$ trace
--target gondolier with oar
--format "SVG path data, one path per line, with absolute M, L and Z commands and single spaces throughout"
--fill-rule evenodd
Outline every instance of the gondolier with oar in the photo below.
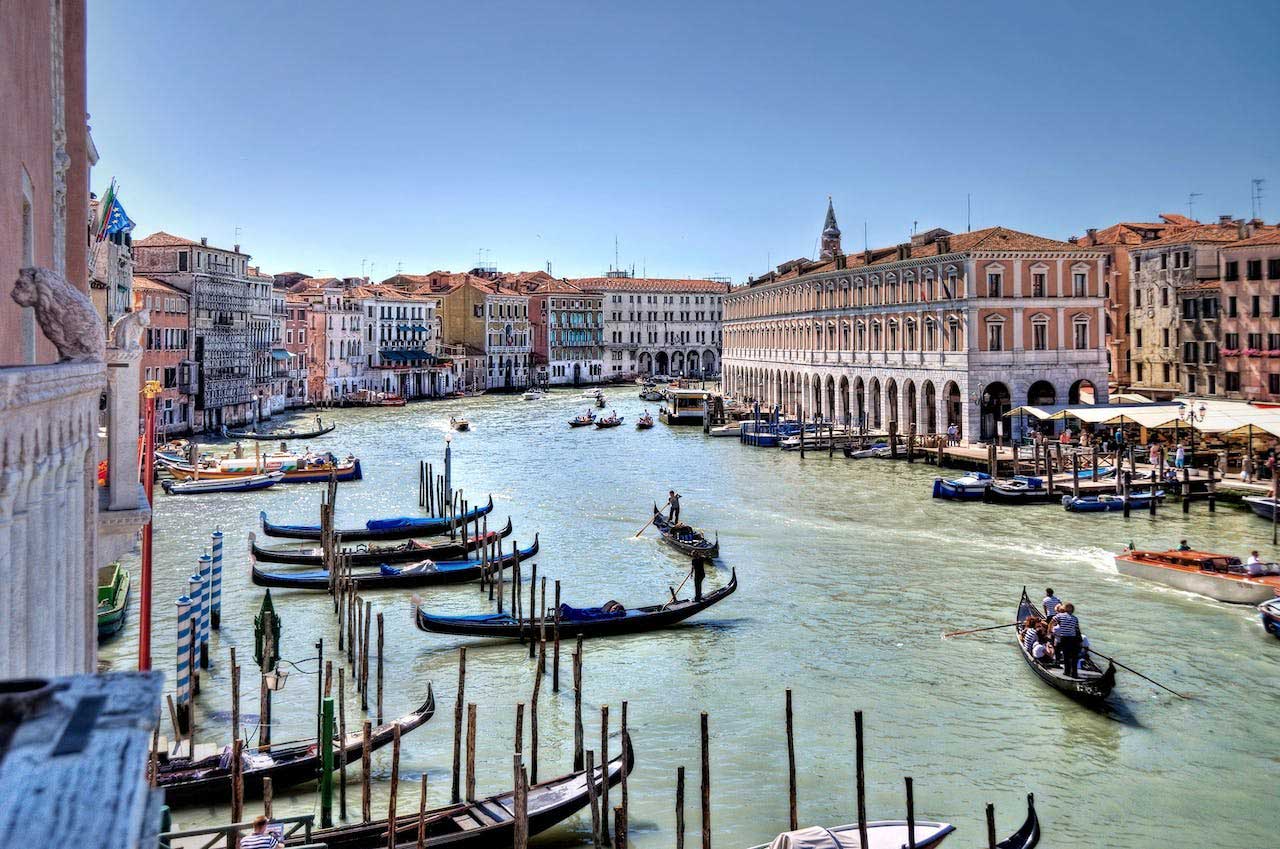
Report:
M 679 522 L 680 510 L 680 496 L 673 488 L 669 493 L 667 504 L 669 508 L 669 519 L 674 524 Z

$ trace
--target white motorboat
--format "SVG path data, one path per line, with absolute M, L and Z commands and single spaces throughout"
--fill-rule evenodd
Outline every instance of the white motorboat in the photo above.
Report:
M 1250 567 L 1235 556 L 1196 551 L 1126 551 L 1115 556 L 1115 567 L 1120 574 L 1152 581 L 1228 603 L 1258 604 L 1275 596 L 1280 589 L 1280 571 L 1275 563 L 1252 567 L 1257 574 L 1249 574 Z
M 529 401 L 542 400 L 546 397 L 546 393 L 539 389 L 534 388 L 526 391 L 521 396 L 523 400 Z
M 770 843 L 753 849 L 860 849 L 859 827 L 857 823 L 829 827 L 815 826 L 780 834 Z M 902 849 L 908 845 L 908 825 L 906 821 L 874 821 L 866 823 L 867 837 L 867 846 L 861 849 Z M 951 824 L 937 822 L 915 821 L 914 826 L 914 845 L 919 849 L 932 849 L 940 845 L 955 828 Z

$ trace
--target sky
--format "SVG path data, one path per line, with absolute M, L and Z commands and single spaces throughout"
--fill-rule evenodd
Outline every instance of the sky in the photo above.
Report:
M 1251 179 L 1264 178 L 1262 217 L 1280 221 L 1280 4 L 1252 2 L 1072 3 L 666 2 L 262 2 L 171 3 L 94 0 L 89 3 L 89 112 L 100 159 L 92 178 L 100 195 L 114 175 L 137 237 L 160 229 L 226 247 L 237 241 L 265 271 L 372 277 L 489 265 L 508 271 L 543 269 L 562 277 L 601 276 L 615 261 L 650 277 L 728 277 L 740 283 L 794 257 L 815 256 L 828 196 L 833 197 L 846 252 L 905 241 L 914 228 L 978 229 L 996 224 L 1061 239 L 1122 220 L 1155 220 L 1159 212 L 1187 213 L 1192 192 L 1197 219 L 1251 215 Z

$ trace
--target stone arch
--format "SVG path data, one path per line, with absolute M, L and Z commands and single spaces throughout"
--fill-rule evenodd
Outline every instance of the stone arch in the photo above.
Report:
M 677 350 L 670 354 L 670 367 L 674 375 L 678 376 L 682 376 L 684 371 L 684 363 L 683 352 Z
M 899 416 L 898 391 L 897 383 L 894 378 L 890 378 L 885 382 L 884 395 L 885 393 L 886 424 L 895 426 L 902 434 L 903 423 Z
M 716 355 L 714 351 L 710 349 L 705 349 L 702 354 L 702 371 L 704 375 L 714 375 L 717 371 L 717 366 Z
M 957 383 L 953 381 L 947 381 L 943 387 L 944 419 L 947 427 L 953 424 L 959 428 L 963 428 L 963 397 Z
M 1068 404 L 1073 405 L 1091 405 L 1096 403 L 1097 399 L 1096 388 L 1090 379 L 1081 379 L 1074 382 L 1069 389 L 1068 398 Z
M 863 379 L 860 375 L 854 378 L 853 391 L 853 420 L 855 425 L 865 428 L 867 424 L 866 387 Z
M 1033 406 L 1053 406 L 1056 402 L 1056 389 L 1050 381 L 1041 379 L 1035 382 L 1028 388 L 1026 404 Z
M 916 386 L 912 380 L 906 379 L 903 385 L 903 398 L 906 416 L 906 420 L 903 432 L 910 433 L 912 428 L 918 428 L 918 400 Z
M 669 361 L 666 352 L 659 351 L 654 357 L 654 368 L 658 374 L 668 374 Z
M 868 419 L 872 430 L 880 431 L 883 427 L 883 417 L 881 403 L 881 389 L 878 377 L 873 377 L 869 383 L 868 396 Z
M 691 350 L 685 354 L 686 371 L 691 375 L 700 375 L 703 373 L 701 356 L 697 350 Z
M 997 381 L 987 385 L 983 391 L 981 399 L 981 425 L 980 438 L 984 441 L 991 441 L 1007 430 L 1007 426 L 1001 424 L 1007 420 L 1003 417 L 1011 408 L 1011 394 L 1007 385 L 1002 382 Z
M 926 434 L 938 434 L 937 400 L 935 386 L 931 380 L 925 380 L 922 385 L 922 403 L 921 408 L 923 415 L 922 425 Z
M 839 381 L 838 388 L 838 407 L 836 412 L 839 422 L 847 426 L 851 423 L 852 419 L 850 404 L 850 386 L 847 376 L 842 375 Z

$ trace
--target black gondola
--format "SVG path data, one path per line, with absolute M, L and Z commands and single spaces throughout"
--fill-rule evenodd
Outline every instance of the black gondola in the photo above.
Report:
M 1048 503 L 1054 500 L 1054 494 L 1047 488 L 1044 478 L 1018 475 L 1010 479 L 1000 479 L 993 482 L 983 491 L 982 500 L 988 503 L 1005 504 L 1025 504 Z
M 363 528 L 338 529 L 334 532 L 336 537 L 348 542 L 404 539 L 433 536 L 447 533 L 451 526 L 465 524 L 478 520 L 493 510 L 493 500 L 491 495 L 486 505 L 473 508 L 452 521 L 447 517 L 401 517 L 368 520 Z M 320 525 L 298 525 L 274 524 L 269 521 L 265 511 L 260 511 L 260 518 L 264 534 L 272 537 L 298 539 L 320 540 L 321 536 Z
M 1014 834 L 997 844 L 997 849 L 1033 849 L 1038 845 L 1041 835 L 1041 830 L 1034 804 L 1034 794 L 1028 793 L 1027 798 L 1028 811 L 1024 823 Z
M 1038 677 L 1054 688 L 1083 702 L 1096 705 L 1108 697 L 1115 685 L 1116 671 L 1114 664 L 1109 661 L 1106 670 L 1099 669 L 1090 656 L 1086 656 L 1077 677 L 1068 677 L 1060 667 L 1047 667 L 1037 661 L 1024 645 L 1025 619 L 1031 615 L 1038 620 L 1045 619 L 1044 615 L 1028 596 L 1024 586 L 1018 607 L 1015 630 L 1017 647 L 1025 662 Z
M 348 577 L 358 589 L 405 588 L 468 582 L 480 578 L 484 567 L 484 561 L 477 559 L 438 562 L 426 560 L 401 567 L 381 564 L 374 570 L 353 571 Z M 258 586 L 326 591 L 329 585 L 329 572 L 323 569 L 288 572 L 263 572 L 255 562 L 252 568 L 252 582 Z M 538 538 L 536 534 L 532 545 L 520 551 L 518 559 L 522 562 L 537 554 L 539 547 Z M 500 558 L 503 569 L 514 567 L 517 557 L 509 553 Z M 499 562 L 496 558 L 491 564 L 491 568 L 496 568 Z
M 421 561 L 425 559 L 449 560 L 462 558 L 483 546 L 485 541 L 481 534 L 464 539 L 427 544 L 411 540 L 396 545 L 374 546 L 361 544 L 340 548 L 340 553 L 350 556 L 352 565 L 364 566 Z M 317 545 L 293 548 L 264 548 L 256 545 L 256 534 L 250 531 L 250 548 L 255 560 L 264 562 L 317 567 L 323 564 L 322 548 Z M 510 518 L 501 530 L 488 532 L 489 540 L 503 539 L 512 533 L 512 523 Z
M 562 604 L 558 628 L 561 638 L 610 636 L 643 632 L 668 627 L 685 620 L 710 607 L 733 593 L 737 588 L 736 569 L 728 584 L 705 595 L 698 601 L 687 599 L 612 613 L 600 609 L 577 611 Z M 538 620 L 529 618 L 518 619 L 508 614 L 484 614 L 468 616 L 432 616 L 419 607 L 415 620 L 419 629 L 430 632 L 479 637 L 514 638 L 531 633 L 538 627 Z
M 425 812 L 425 845 L 453 849 L 487 849 L 514 845 L 514 790 L 475 801 L 456 804 Z M 527 797 L 528 833 L 530 837 L 542 833 L 586 807 L 590 800 L 586 769 L 528 787 Z M 311 831 L 309 842 L 326 845 L 329 849 L 381 849 L 389 844 L 390 823 L 383 819 Z M 625 772 L 630 774 L 636 761 L 629 733 L 621 738 L 622 751 L 606 765 L 593 767 L 591 779 L 598 795 L 602 792 L 606 778 L 609 786 L 617 786 Z M 394 846 L 407 848 L 416 846 L 420 827 L 419 813 L 415 812 L 396 817 Z M 299 846 L 308 839 L 300 835 L 291 842 Z
M 689 556 L 699 555 L 708 558 L 719 557 L 718 535 L 714 542 L 707 540 L 702 532 L 682 523 L 674 524 L 663 514 L 655 503 L 653 525 L 660 533 L 664 542 Z
M 232 773 L 228 754 L 219 753 L 194 761 L 185 758 L 161 760 L 157 773 L 157 785 L 165 791 L 165 803 L 171 806 L 207 805 L 231 800 Z M 314 739 L 272 745 L 267 753 L 259 753 L 247 748 L 248 761 L 242 769 L 245 796 L 261 796 L 264 778 L 271 778 L 274 792 L 315 779 L 319 776 L 322 755 Z M 434 693 L 429 684 L 427 698 L 419 708 L 395 721 L 372 729 L 370 747 L 377 750 L 393 740 L 394 728 L 398 723 L 402 736 L 431 720 L 435 709 Z M 360 759 L 363 743 L 362 733 L 357 731 L 348 733 L 345 740 L 335 739 L 335 769 L 338 762 L 337 750 L 345 747 L 347 763 Z M 253 759 L 265 754 L 258 765 Z
M 261 441 L 280 441 L 298 439 L 314 439 L 336 430 L 336 423 L 309 431 L 298 431 L 291 429 L 266 432 L 229 430 L 225 426 L 222 428 L 223 436 L 230 439 L 243 439 Z

